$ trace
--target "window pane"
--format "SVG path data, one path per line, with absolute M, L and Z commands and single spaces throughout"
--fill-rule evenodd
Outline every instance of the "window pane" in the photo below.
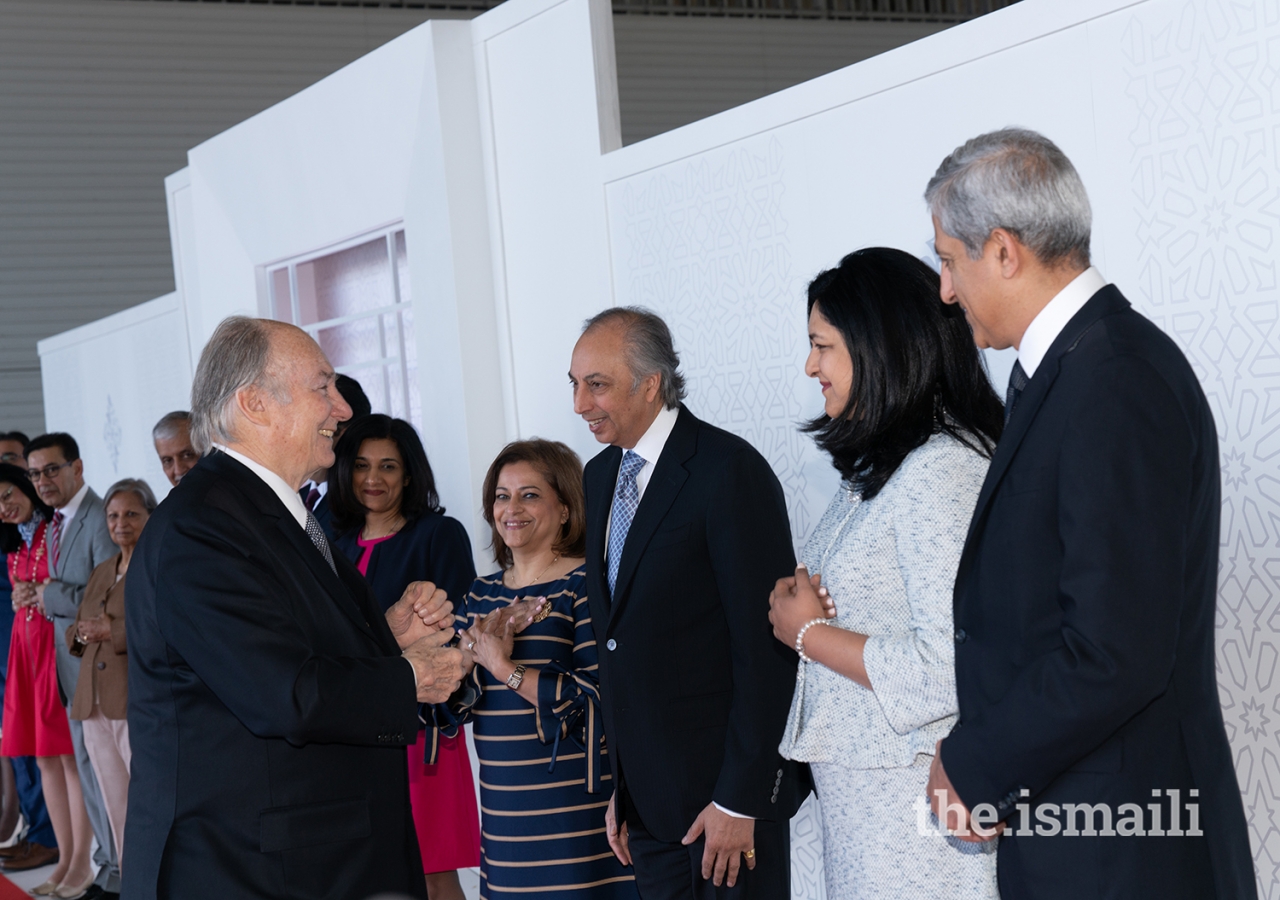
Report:
M 297 274 L 300 314 L 300 324 L 305 325 L 368 311 L 394 303 L 394 290 L 385 237 L 378 237 L 366 243 L 298 265 Z
M 288 266 L 270 272 L 271 308 L 271 317 L 277 320 L 287 322 L 293 321 L 290 287 L 289 283 Z
M 348 367 L 379 360 L 383 357 L 379 333 L 377 317 L 372 317 L 321 330 L 315 337 L 334 368 Z
M 396 259 L 397 273 L 399 281 L 400 303 L 409 303 L 411 299 L 410 273 L 407 258 L 407 251 L 406 240 L 404 231 L 398 231 L 395 235 Z

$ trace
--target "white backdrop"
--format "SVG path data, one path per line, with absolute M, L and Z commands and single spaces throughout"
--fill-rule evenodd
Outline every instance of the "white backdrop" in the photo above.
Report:
M 785 486 L 796 540 L 802 543 L 835 486 L 833 471 L 795 426 L 818 409 L 818 392 L 804 377 L 804 285 L 858 246 L 890 244 L 931 259 L 931 227 L 920 194 L 943 155 L 973 134 L 1014 123 L 1041 130 L 1058 142 L 1077 164 L 1095 205 L 1094 262 L 1186 350 L 1214 406 L 1222 441 L 1224 512 L 1218 643 L 1220 689 L 1250 824 L 1262 896 L 1280 899 L 1280 682 L 1280 300 L 1276 272 L 1280 193 L 1280 0 L 1032 0 L 651 140 L 621 149 L 609 8 L 604 0 L 511 0 L 469 23 L 429 23 L 292 99 L 197 148 L 169 184 L 177 282 L 194 352 L 224 314 L 259 307 L 261 268 L 285 255 L 309 252 L 377 225 L 404 220 L 412 267 L 427 444 L 448 504 L 471 528 L 480 568 L 490 567 L 478 518 L 479 480 L 503 441 L 534 435 L 566 440 L 585 456 L 599 449 L 572 412 L 565 373 L 581 319 L 614 303 L 641 303 L 659 310 L 673 325 L 696 413 L 746 437 L 766 454 Z M 102 429 L 103 392 L 63 376 L 100 352 L 81 343 L 45 367 L 49 420 L 91 432 Z M 820 898 L 821 842 L 812 808 L 795 821 L 794 896 Z M 993 378 L 1002 389 L 1010 361 L 1007 353 L 991 359 Z

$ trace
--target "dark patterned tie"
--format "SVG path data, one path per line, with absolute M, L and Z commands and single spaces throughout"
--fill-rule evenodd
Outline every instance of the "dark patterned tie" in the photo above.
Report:
M 314 515 L 308 510 L 305 530 L 308 536 L 316 547 L 321 553 L 332 571 L 337 575 L 336 569 L 326 535 Z
M 48 543 L 50 563 L 49 567 L 51 575 L 57 570 L 58 563 L 60 556 L 60 545 L 64 516 L 61 511 L 55 511 L 53 515 Z
M 1004 420 L 1007 425 L 1016 404 L 1021 394 L 1027 385 L 1029 380 L 1019 360 L 1015 362 L 1011 372 L 1007 389 L 1004 416 Z
M 615 489 L 608 545 L 608 580 L 611 599 L 615 590 L 621 559 L 627 535 L 640 501 L 636 477 L 647 461 L 631 450 L 624 453 Z
M 321 497 L 318 487 L 313 485 L 308 492 L 304 500 L 305 505 L 309 511 L 314 511 Z

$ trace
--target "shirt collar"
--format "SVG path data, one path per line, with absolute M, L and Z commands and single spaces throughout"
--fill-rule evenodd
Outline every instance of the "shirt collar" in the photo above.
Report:
M 62 515 L 63 527 L 67 524 L 74 518 L 82 504 L 89 490 L 89 486 L 86 482 L 65 506 L 58 510 Z
M 279 498 L 295 521 L 305 530 L 308 512 L 298 493 L 292 489 L 284 479 L 276 473 L 241 453 L 221 444 L 215 443 L 214 447 L 241 463 L 262 480 Z
M 304 490 L 309 493 L 312 488 L 316 489 L 319 493 L 321 499 L 327 495 L 328 484 L 327 480 L 319 482 L 308 480 L 299 491 Z
M 672 409 L 664 406 L 659 412 L 647 430 L 632 449 L 636 453 L 650 465 L 656 465 L 668 439 L 675 426 L 679 413 L 679 408 Z
M 1091 298 L 1108 283 L 1096 267 L 1091 266 L 1066 285 L 1034 318 L 1023 335 L 1018 350 L 1018 359 L 1028 379 L 1032 377 L 1054 341 L 1070 321 Z

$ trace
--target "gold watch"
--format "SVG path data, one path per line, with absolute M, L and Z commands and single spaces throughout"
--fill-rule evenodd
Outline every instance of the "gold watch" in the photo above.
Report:
M 526 665 L 517 665 L 512 673 L 506 681 L 507 686 L 512 690 L 518 690 L 523 680 L 526 670 Z

